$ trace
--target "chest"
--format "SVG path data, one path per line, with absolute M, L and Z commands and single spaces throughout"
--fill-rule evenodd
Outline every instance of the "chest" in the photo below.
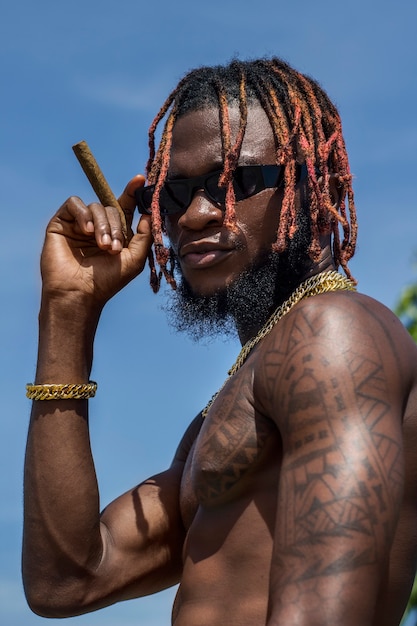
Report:
M 228 381 L 215 400 L 190 451 L 184 470 L 181 493 L 183 516 L 186 520 L 193 516 L 198 506 L 213 507 L 233 501 L 250 491 L 254 483 L 267 474 L 269 469 L 275 468 L 273 474 L 276 478 L 276 467 L 280 459 L 280 440 L 278 431 L 273 421 L 258 410 L 253 388 L 253 376 L 251 368 L 243 368 Z

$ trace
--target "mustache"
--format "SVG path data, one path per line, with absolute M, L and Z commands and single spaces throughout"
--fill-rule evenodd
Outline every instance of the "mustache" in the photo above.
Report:
M 174 246 L 171 241 L 171 248 L 176 257 L 180 257 L 183 250 L 202 249 L 235 249 L 242 250 L 246 247 L 239 234 L 229 230 L 226 231 L 216 232 L 202 236 L 198 234 L 191 235 L 187 233 L 182 233 Z

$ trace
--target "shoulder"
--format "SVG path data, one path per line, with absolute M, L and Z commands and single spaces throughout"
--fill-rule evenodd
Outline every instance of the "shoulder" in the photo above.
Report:
M 386 338 L 393 336 L 409 341 L 408 334 L 394 313 L 383 304 L 368 296 L 357 292 L 342 291 L 322 294 L 304 299 L 286 316 L 282 320 L 281 327 L 283 331 L 292 332 L 296 323 L 302 320 L 311 327 L 311 334 L 318 337 L 328 337 L 336 334 L 342 339 L 355 339 L 351 332 L 376 336 L 382 332 Z
M 267 401 L 267 405 L 263 407 L 267 412 L 295 408 L 295 390 L 299 402 L 303 398 L 311 403 L 313 391 L 330 402 L 329 390 L 333 388 L 332 403 L 337 402 L 336 388 L 344 388 L 343 398 L 358 402 L 359 396 L 373 393 L 378 388 L 378 397 L 403 405 L 405 398 L 416 385 L 417 375 L 417 348 L 407 332 L 394 314 L 382 304 L 363 294 L 348 292 L 335 292 L 307 298 L 294 307 L 272 330 L 262 343 L 256 357 L 256 395 Z M 291 407 L 287 404 L 292 398 Z
M 288 353 L 307 345 L 316 346 L 327 346 L 329 352 L 335 354 L 354 349 L 360 352 L 378 352 L 382 357 L 391 354 L 396 356 L 398 365 L 403 359 L 416 362 L 417 348 L 409 334 L 392 311 L 379 302 L 363 294 L 352 292 L 332 292 L 307 298 L 298 303 L 293 309 L 276 324 L 264 343 L 266 351 L 284 351 Z

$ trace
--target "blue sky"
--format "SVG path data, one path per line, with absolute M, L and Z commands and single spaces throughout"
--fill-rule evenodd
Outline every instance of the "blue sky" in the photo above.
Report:
M 11 0 L 3 4 L 0 25 L 0 76 L 2 88 L 0 126 L 0 190 L 3 242 L 0 247 L 2 296 L 0 311 L 2 408 L 0 446 L 0 623 L 15 626 L 63 623 L 39 619 L 26 608 L 20 580 L 23 457 L 30 404 L 24 396 L 24 385 L 34 376 L 40 280 L 38 262 L 44 229 L 50 216 L 69 195 L 78 195 L 91 202 L 95 197 L 71 151 L 71 145 L 84 138 L 89 143 L 116 194 L 134 173 L 142 171 L 146 160 L 147 128 L 164 98 L 186 71 L 197 65 L 221 63 L 238 54 L 241 58 L 278 55 L 319 80 L 340 108 L 355 184 L 360 230 L 357 255 L 351 265 L 360 289 L 392 308 L 404 286 L 417 278 L 412 262 L 417 248 L 416 177 L 417 155 L 417 52 L 416 41 L 417 7 L 415 0 L 380 1 L 354 0 L 342 4 L 323 0 L 294 2 L 226 0 L 139 3 L 132 0 L 73 0 L 67 4 L 55 0 Z M 219 339 L 205 345 L 196 345 L 185 336 L 176 336 L 168 327 L 160 307 L 165 297 L 151 294 L 147 272 L 107 305 L 97 337 L 93 378 L 99 382 L 98 396 L 91 403 L 92 439 L 103 505 L 147 476 L 166 467 L 186 425 L 220 385 L 238 350 L 236 342 Z M 160 626 L 168 624 L 173 591 L 124 604 L 66 622 L 81 625 Z

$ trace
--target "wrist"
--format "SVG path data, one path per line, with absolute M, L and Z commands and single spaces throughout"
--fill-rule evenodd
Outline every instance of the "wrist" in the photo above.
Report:
M 37 370 L 35 381 L 37 384 L 50 383 L 83 383 L 89 380 L 92 364 L 94 338 L 101 311 L 94 307 L 90 306 L 81 298 L 70 293 L 67 298 L 52 298 L 48 296 L 43 298 L 39 315 L 39 348 Z

